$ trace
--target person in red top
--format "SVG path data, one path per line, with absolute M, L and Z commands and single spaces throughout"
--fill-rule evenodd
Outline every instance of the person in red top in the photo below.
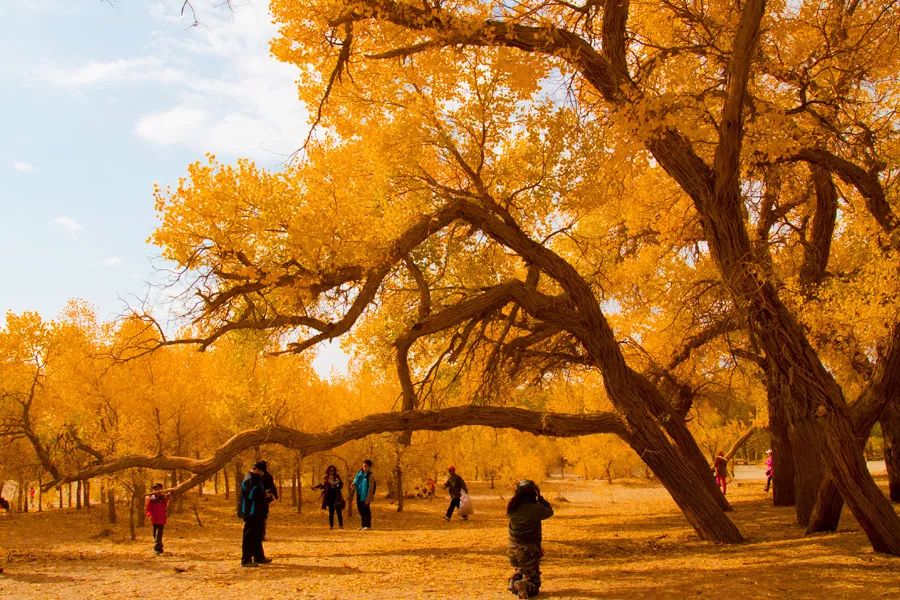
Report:
M 164 527 L 167 521 L 167 509 L 170 497 L 169 493 L 160 493 L 164 486 L 160 483 L 157 483 L 152 486 L 154 492 L 150 494 L 146 502 L 145 510 L 147 516 L 151 519 L 154 543 L 154 550 L 157 556 L 163 554 L 163 533 Z
M 724 451 L 719 451 L 715 458 L 712 470 L 715 475 L 716 482 L 722 490 L 723 495 L 726 494 L 727 464 L 727 459 L 724 455 Z

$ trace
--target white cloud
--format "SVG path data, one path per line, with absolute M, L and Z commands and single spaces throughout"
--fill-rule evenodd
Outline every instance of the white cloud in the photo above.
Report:
M 269 53 L 269 43 L 276 31 L 267 10 L 253 10 L 252 6 L 235 4 L 235 11 L 204 11 L 200 27 L 159 34 L 156 43 L 170 55 L 170 63 L 189 75 L 179 82 L 176 102 L 173 106 L 141 116 L 134 129 L 138 136 L 157 145 L 179 145 L 197 152 L 211 151 L 223 155 L 237 155 L 280 160 L 301 146 L 308 130 L 306 107 L 298 99 L 295 81 L 298 74 L 296 67 L 278 62 Z
M 77 238 L 77 233 L 84 228 L 73 218 L 66 216 L 55 217 L 51 222 L 52 224 L 60 226 L 71 234 L 73 238 Z
M 28 172 L 35 171 L 36 167 L 28 163 L 18 160 L 12 160 L 10 163 L 11 168 L 17 171 L 22 172 Z
M 120 257 L 116 256 L 110 256 L 103 258 L 100 262 L 101 266 L 109 268 L 117 267 L 121 266 L 123 261 Z
M 52 84 L 69 87 L 82 87 L 111 82 L 153 82 L 171 84 L 183 79 L 184 75 L 181 71 L 171 66 L 164 65 L 158 57 L 141 57 L 132 59 L 121 59 L 107 62 L 91 61 L 83 65 L 75 67 L 67 66 L 49 66 L 42 69 L 41 75 L 44 79 Z

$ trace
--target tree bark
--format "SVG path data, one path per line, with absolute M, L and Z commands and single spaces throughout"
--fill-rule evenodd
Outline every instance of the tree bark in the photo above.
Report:
M 113 485 L 110 485 L 107 491 L 108 517 L 108 522 L 114 525 L 117 521 L 117 517 L 115 501 L 115 489 Z
M 83 495 L 82 488 L 83 483 L 81 479 L 76 482 L 76 489 L 75 493 L 76 503 L 76 509 L 81 511 L 82 507 L 82 499 Z
M 771 442 L 774 475 L 772 483 L 773 495 L 773 505 L 778 506 L 794 506 L 796 502 L 796 475 L 793 445 L 789 433 L 782 394 L 786 391 L 784 387 L 777 379 L 777 369 L 771 368 L 766 368 L 765 380 L 766 380 L 770 438 Z
M 82 485 L 83 497 L 83 502 L 84 508 L 88 510 L 91 508 L 90 489 L 90 479 L 85 479 Z
M 900 502 L 900 405 L 896 401 L 890 403 L 885 409 L 880 420 L 884 446 L 884 458 L 888 475 L 890 499 L 896 503 Z

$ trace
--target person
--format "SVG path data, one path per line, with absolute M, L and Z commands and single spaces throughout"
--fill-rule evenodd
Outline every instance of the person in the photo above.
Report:
M 725 458 L 723 451 L 719 451 L 715 459 L 714 464 L 712 469 L 715 474 L 716 483 L 722 490 L 724 496 L 726 493 L 727 463 L 727 458 Z
M 457 474 L 455 467 L 451 465 L 448 468 L 448 478 L 443 485 L 443 488 L 447 489 L 451 499 L 444 518 L 447 522 L 451 520 L 454 509 L 460 507 L 461 496 L 463 492 L 468 493 L 466 484 L 462 477 Z M 467 520 L 467 516 L 463 514 L 462 519 Z
M 164 527 L 167 521 L 168 506 L 170 497 L 169 493 L 162 493 L 163 483 L 155 483 L 152 487 L 153 492 L 148 496 L 145 506 L 145 513 L 150 518 L 152 529 L 154 544 L 154 552 L 158 556 L 163 554 L 163 535 Z
M 30 499 L 30 503 L 31 507 L 34 507 L 35 503 L 35 497 L 36 491 L 34 487 L 35 486 L 31 486 L 29 492 Z
M 543 555 L 542 544 L 542 521 L 553 515 L 553 510 L 549 503 L 541 496 L 538 486 L 532 481 L 527 479 L 519 482 L 514 493 L 507 506 L 508 528 L 508 556 L 510 564 L 517 569 L 508 582 L 508 589 L 520 598 L 529 598 L 537 595 L 541 585 L 540 561 Z
M 357 507 L 361 522 L 360 530 L 368 530 L 372 528 L 371 502 L 374 497 L 375 489 L 375 479 L 371 470 L 372 462 L 370 459 L 365 459 L 360 469 L 356 474 L 351 484 L 351 492 L 356 494 Z
M 244 520 L 241 567 L 252 567 L 273 562 L 266 557 L 262 545 L 266 519 L 268 515 L 271 492 L 265 489 L 262 478 L 263 472 L 261 462 L 257 462 L 250 470 L 247 477 L 242 481 L 239 511 L 239 517 Z
M 766 452 L 766 458 L 765 463 L 766 469 L 765 474 L 767 479 L 764 491 L 769 492 L 773 479 L 774 475 L 773 456 L 773 452 L 770 448 Z
M 268 469 L 267 461 L 261 460 L 255 464 L 262 470 L 262 484 L 267 493 L 267 502 L 270 503 L 278 499 L 278 491 L 273 476 Z M 267 516 L 262 525 L 262 538 L 264 542 L 266 538 Z
M 341 490 L 343 486 L 343 482 L 334 465 L 329 465 L 326 469 L 323 482 L 313 487 L 313 489 L 321 489 L 322 510 L 328 509 L 329 513 L 329 525 L 332 530 L 334 527 L 334 518 L 336 512 L 339 528 L 343 529 L 343 520 L 342 513 L 345 503 Z

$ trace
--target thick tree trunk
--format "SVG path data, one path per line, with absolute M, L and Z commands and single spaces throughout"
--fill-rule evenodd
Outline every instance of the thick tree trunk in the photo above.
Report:
M 91 509 L 90 488 L 91 484 L 89 479 L 85 479 L 82 486 L 83 496 L 83 503 L 85 509 Z
M 900 404 L 894 400 L 885 409 L 880 420 L 884 446 L 884 458 L 888 475 L 890 499 L 896 503 L 900 502 Z
M 107 491 L 108 518 L 108 522 L 113 524 L 117 522 L 117 517 L 115 501 L 115 490 L 113 485 L 110 485 Z
M 793 447 L 789 433 L 785 411 L 783 395 L 786 391 L 777 378 L 777 368 L 767 368 L 765 377 L 766 381 L 770 439 L 772 454 L 774 476 L 772 481 L 773 501 L 774 506 L 792 506 L 796 504 L 795 487 L 795 478 L 796 474 Z
M 143 498 L 137 496 L 135 489 L 133 487 L 129 504 L 129 526 L 130 538 L 133 542 L 137 539 L 136 530 L 136 512 L 141 515 L 143 512 L 143 507 L 139 505 Z
M 807 421 L 795 425 L 789 429 L 795 468 L 795 499 L 796 517 L 798 524 L 805 526 L 809 524 L 818 493 L 825 477 L 824 467 L 822 459 L 824 442 L 820 428 L 813 422 Z
M 302 514 L 303 495 L 302 492 L 302 472 L 304 459 L 304 455 L 300 455 L 297 464 L 297 478 L 298 482 L 297 491 L 297 514 Z
M 76 501 L 76 509 L 78 510 L 82 509 L 82 500 L 83 494 L 82 489 L 83 483 L 81 479 L 76 482 L 76 489 L 75 493 Z

